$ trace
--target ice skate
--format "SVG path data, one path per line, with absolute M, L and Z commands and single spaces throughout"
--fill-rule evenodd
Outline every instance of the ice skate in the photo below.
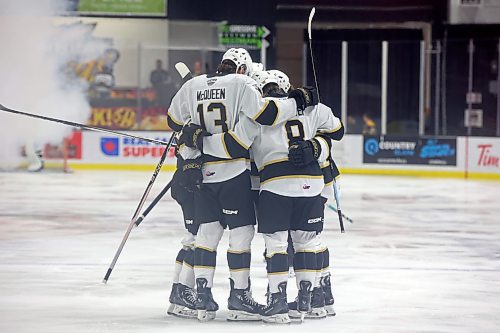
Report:
M 173 305 L 174 298 L 177 291 L 178 283 L 173 283 L 171 291 L 169 298 L 169 302 L 170 302 L 169 308 L 167 310 L 167 314 L 171 315 L 173 314 L 172 312 L 175 305 L 174 303 Z
M 229 313 L 227 319 L 229 321 L 256 321 L 261 320 L 260 314 L 260 310 L 263 306 L 254 301 L 251 294 L 250 287 L 250 281 L 247 289 L 234 289 L 234 280 L 229 279 L 231 288 L 230 295 L 228 299 L 228 305 Z
M 204 278 L 196 278 L 197 292 L 197 296 L 196 307 L 198 320 L 203 321 L 207 321 L 212 320 L 216 317 L 216 312 L 219 308 L 218 304 L 214 300 L 212 295 L 211 288 L 208 288 L 207 285 L 208 281 Z
M 312 295 L 311 306 L 311 310 L 305 314 L 305 318 L 311 319 L 315 319 L 326 318 L 327 314 L 325 307 L 324 296 L 323 291 L 321 287 L 317 287 L 313 289 Z M 302 319 L 302 314 L 297 309 L 297 299 L 293 302 L 288 303 L 289 309 L 289 314 L 290 318 L 298 319 Z
M 288 306 L 286 298 L 286 282 L 281 282 L 278 286 L 279 291 L 276 293 L 268 293 L 267 305 L 261 308 L 261 317 L 264 322 L 272 323 L 285 324 L 290 323 L 290 319 L 288 315 Z
M 197 318 L 197 312 L 195 308 L 197 298 L 194 289 L 179 283 L 175 286 L 176 291 L 172 293 L 171 305 L 167 311 L 168 314 L 180 317 L 187 318 Z
M 333 303 L 334 305 L 334 298 L 332 293 L 330 277 L 330 273 L 326 276 L 321 278 L 320 283 L 321 286 L 324 294 L 325 302 L 325 309 L 327 313 L 328 316 L 335 316 L 336 314 L 334 310 Z

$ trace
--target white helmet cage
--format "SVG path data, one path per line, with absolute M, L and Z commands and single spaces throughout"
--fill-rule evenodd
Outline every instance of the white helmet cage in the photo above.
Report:
M 269 70 L 269 72 L 277 78 L 279 87 L 287 94 L 291 86 L 290 83 L 289 78 L 286 74 L 281 71 L 277 70 Z
M 235 70 L 238 72 L 243 64 L 245 67 L 245 71 L 243 74 L 250 76 L 252 69 L 252 60 L 248 51 L 242 48 L 231 48 L 225 52 L 223 56 L 222 61 L 227 59 L 233 61 L 236 65 L 237 69 Z
M 267 71 L 259 71 L 257 72 L 253 72 L 251 76 L 251 78 L 255 80 L 257 82 L 258 88 L 262 91 L 264 86 L 268 84 L 269 83 L 275 83 L 279 85 L 276 77 Z

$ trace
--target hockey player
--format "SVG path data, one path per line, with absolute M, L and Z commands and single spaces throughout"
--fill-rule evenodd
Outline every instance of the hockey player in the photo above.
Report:
M 197 299 L 194 287 L 195 283 L 193 265 L 194 267 L 194 247 L 195 239 L 198 229 L 198 224 L 194 223 L 195 214 L 194 199 L 194 193 L 186 188 L 186 181 L 183 177 L 182 169 L 185 162 L 176 152 L 177 158 L 177 170 L 174 174 L 172 181 L 171 192 L 172 197 L 181 207 L 184 219 L 185 233 L 181 242 L 182 246 L 176 257 L 172 289 L 169 299 L 171 304 L 166 313 L 176 316 L 190 318 L 197 318 L 197 312 L 195 308 Z
M 311 306 L 311 311 L 307 313 L 306 317 L 315 318 L 320 318 L 329 315 L 334 316 L 335 312 L 333 308 L 334 300 L 332 293 L 329 266 L 329 249 L 321 240 L 321 235 L 318 235 L 318 251 L 317 255 L 318 265 L 321 268 L 317 275 L 313 291 Z M 338 186 L 338 177 L 340 174 L 330 154 L 327 160 L 321 163 L 325 186 L 321 194 L 324 201 L 333 200 L 333 186 Z M 289 150 L 289 158 L 292 163 L 299 167 L 304 167 L 306 162 L 312 163 L 314 159 L 311 144 L 304 142 L 294 144 Z M 344 134 L 344 128 L 340 122 L 340 126 L 329 133 L 323 132 L 318 134 L 315 138 L 321 145 L 323 151 L 327 151 L 331 153 L 331 140 L 340 141 Z M 281 90 L 288 92 L 291 87 L 288 76 L 284 73 L 278 70 L 269 70 L 277 78 L 278 84 Z M 302 315 L 296 311 L 297 305 L 296 301 L 289 303 L 289 313 L 291 317 L 298 317 Z
M 206 155 L 200 158 L 195 151 L 191 151 L 190 155 L 182 155 L 188 159 L 183 171 L 192 174 L 186 178 L 199 180 L 193 183 L 196 209 L 195 219 L 200 225 L 195 244 L 194 272 L 196 279 L 198 320 L 213 320 L 218 307 L 211 293 L 216 259 L 216 250 L 225 226 L 229 227 L 229 248 L 227 254 L 230 271 L 230 296 L 228 300 L 229 313 L 228 320 L 260 320 L 258 304 L 251 298 L 249 277 L 250 261 L 250 245 L 254 235 L 255 215 L 251 198 L 249 173 L 246 159 L 247 155 L 233 159 L 223 159 Z M 252 63 L 248 52 L 243 49 L 230 49 L 224 55 L 215 75 L 202 75 L 194 78 L 186 83 L 173 98 L 169 111 L 168 120 L 170 127 L 177 131 L 187 124 L 192 123 L 201 126 L 190 133 L 191 142 L 183 142 L 190 147 L 203 142 L 203 136 L 213 133 L 226 133 L 233 129 L 239 118 L 246 115 L 251 121 L 266 125 L 273 125 L 294 116 L 298 107 L 302 108 L 313 104 L 312 91 L 304 89 L 290 99 L 279 102 L 264 100 L 255 87 L 254 81 L 242 74 L 249 74 Z M 236 137 L 228 137 L 225 144 L 228 149 L 239 144 Z M 185 127 L 183 133 L 189 132 L 191 127 Z M 281 113 L 281 109 L 290 111 Z
M 297 284 L 299 289 L 298 310 L 305 313 L 310 311 L 312 291 L 318 269 L 316 257 L 317 243 L 316 236 L 323 220 L 323 202 L 320 196 L 323 185 L 323 177 L 318 163 L 312 163 L 302 168 L 297 168 L 288 161 L 288 147 L 296 142 L 312 139 L 318 130 L 329 131 L 339 127 L 340 121 L 332 114 L 330 108 L 318 107 L 316 112 L 310 112 L 313 107 L 309 107 L 304 113 L 274 127 L 261 126 L 242 115 L 234 131 L 203 138 L 203 144 L 198 146 L 206 154 L 214 156 L 233 158 L 244 155 L 246 150 L 251 145 L 257 166 L 260 172 L 261 187 L 258 206 L 259 224 L 259 232 L 263 233 L 266 245 L 268 264 L 269 292 L 267 305 L 261 309 L 262 319 L 267 322 L 285 323 L 289 322 L 286 294 L 286 287 L 288 276 L 287 243 L 288 231 L 290 230 L 296 253 L 294 262 Z M 322 154 L 321 145 L 314 140 L 314 155 L 317 160 Z M 238 145 L 219 144 L 227 142 L 230 137 L 235 138 Z M 291 97 L 298 92 L 294 90 L 290 93 Z M 271 92 L 264 87 L 263 92 Z M 280 111 L 287 112 L 283 107 Z M 274 84 L 276 91 L 278 86 Z M 328 155 L 324 151 L 323 156 Z
M 318 240 L 317 264 L 318 270 L 313 290 L 311 305 L 311 310 L 306 315 L 307 318 L 322 318 L 328 315 L 334 316 L 335 312 L 333 308 L 334 301 L 331 288 L 329 265 L 329 248 L 321 241 L 321 233 L 318 233 L 317 242 Z M 333 200 L 333 187 L 339 174 L 338 170 L 330 155 L 328 159 L 320 164 L 325 184 L 321 194 L 324 205 L 329 200 Z M 292 146 L 289 151 L 289 158 L 292 163 L 298 167 L 303 167 L 308 164 L 316 162 L 308 143 L 303 143 Z M 343 134 L 343 130 L 339 128 L 336 132 L 331 133 L 328 135 L 323 134 L 317 135 L 314 139 L 322 143 L 322 145 L 329 153 L 331 150 L 331 139 L 341 140 Z M 297 311 L 297 301 L 289 303 L 289 316 L 295 318 L 300 318 L 302 314 Z

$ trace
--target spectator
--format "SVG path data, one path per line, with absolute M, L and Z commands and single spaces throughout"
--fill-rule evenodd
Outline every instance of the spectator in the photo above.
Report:
M 362 134 L 367 135 L 376 135 L 377 133 L 377 127 L 376 123 L 372 118 L 371 116 L 368 112 L 363 114 L 363 127 Z
M 194 65 L 194 69 L 193 76 L 197 76 L 203 74 L 202 69 L 202 65 L 200 61 L 195 61 Z
M 162 62 L 159 58 L 156 61 L 156 68 L 151 72 L 150 77 L 150 81 L 152 85 L 155 90 L 157 104 L 162 106 L 166 106 L 168 105 L 173 94 L 173 89 L 171 80 L 169 72 L 162 67 Z

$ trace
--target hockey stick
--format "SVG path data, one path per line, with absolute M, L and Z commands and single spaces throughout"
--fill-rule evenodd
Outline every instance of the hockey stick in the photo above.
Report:
M 0 104 L 0 111 L 3 111 L 15 114 L 22 115 L 30 117 L 64 124 L 82 129 L 97 131 L 116 135 L 125 137 L 129 137 L 153 143 L 164 145 L 168 145 L 168 142 L 163 141 L 134 135 L 112 130 L 102 128 L 94 126 L 82 124 L 61 119 L 54 118 L 21 111 L 16 110 L 8 108 Z M 183 83 L 193 77 L 188 67 L 184 63 L 180 62 L 175 65 L 176 69 L 183 80 Z
M 342 217 L 350 223 L 353 224 L 354 222 L 353 220 L 343 213 L 341 213 Z M 336 207 L 330 204 L 327 204 L 327 207 L 336 213 L 338 212 Z
M 169 148 L 176 136 L 177 132 L 173 132 L 171 137 L 168 143 L 167 148 L 162 155 L 153 175 L 144 193 L 134 214 L 123 238 L 116 252 L 112 262 L 105 275 L 102 283 L 106 284 L 111 274 L 113 269 L 134 225 L 137 226 L 141 223 L 144 218 L 168 190 L 170 188 L 171 182 L 165 187 L 160 196 L 154 199 L 152 204 L 146 209 L 147 213 L 141 215 L 142 219 L 137 217 L 144 204 L 145 201 L 160 170 Z M 183 79 L 183 83 L 193 77 L 188 67 L 183 63 L 178 63 L 174 66 Z
M 337 184 L 334 179 L 333 185 L 335 201 L 336 201 L 336 206 L 339 219 L 341 233 L 344 233 L 345 231 L 343 221 L 343 215 L 340 208 L 340 203 L 338 191 Z
M 108 133 L 116 135 L 125 137 L 129 137 L 142 140 L 153 143 L 164 145 L 168 145 L 168 142 L 163 141 L 129 134 L 125 133 L 93 126 L 77 123 L 55 118 L 44 116 L 39 115 L 21 111 L 11 109 L 4 106 L 0 104 L 0 111 L 3 111 L 15 114 L 22 115 L 34 118 L 60 123 L 78 128 Z
M 148 195 L 153 185 L 165 159 L 169 149 L 176 135 L 176 132 L 173 132 L 169 140 L 168 144 L 159 161 L 154 172 L 150 181 L 136 209 L 129 225 L 123 238 L 107 271 L 103 280 L 103 283 L 106 284 L 109 278 L 121 252 L 128 238 L 131 231 L 135 224 L 138 215 L 143 206 Z
M 308 22 L 308 35 L 310 51 L 312 67 L 314 79 L 318 95 L 318 101 L 320 101 L 319 87 L 318 84 L 315 68 L 312 46 L 312 31 L 311 33 L 312 20 L 315 14 L 315 7 L 313 7 L 310 12 Z
M 308 22 L 308 36 L 310 52 L 312 67 L 314 79 L 318 95 L 318 101 L 320 101 L 319 87 L 318 84 L 316 73 L 313 53 L 312 44 L 312 21 L 315 14 L 315 7 L 313 7 L 310 12 Z M 333 185 L 335 198 L 339 220 L 341 231 L 343 234 L 345 231 L 343 221 L 343 214 L 341 213 L 337 187 L 335 181 L 334 181 Z
M 146 209 L 137 219 L 135 222 L 135 225 L 138 226 L 168 191 L 170 189 L 173 180 L 171 180 L 161 192 L 157 196 Z M 183 83 L 184 83 L 193 77 L 193 76 L 188 67 L 183 62 L 179 62 L 175 64 L 176 70 L 183 79 Z
M 171 186 L 173 180 L 171 180 L 161 192 L 157 196 L 146 209 L 137 219 L 135 222 L 135 225 L 138 226 L 144 219 L 149 213 L 163 197 L 167 193 Z M 184 83 L 193 77 L 193 76 L 188 67 L 183 62 L 179 62 L 174 65 L 179 74 L 183 79 L 183 83 Z
M 139 225 L 149 213 L 163 197 L 168 191 L 171 187 L 173 179 L 166 186 L 155 198 L 140 216 L 134 222 L 136 226 L 140 226 Z

